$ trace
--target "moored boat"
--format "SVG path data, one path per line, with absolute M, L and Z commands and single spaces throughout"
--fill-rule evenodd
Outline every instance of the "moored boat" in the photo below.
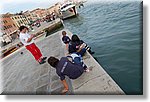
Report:
M 75 4 L 74 4 L 71 2 L 66 2 L 68 3 L 64 3 L 60 8 L 61 13 L 62 15 L 62 19 L 66 19 L 77 15 L 77 10 Z

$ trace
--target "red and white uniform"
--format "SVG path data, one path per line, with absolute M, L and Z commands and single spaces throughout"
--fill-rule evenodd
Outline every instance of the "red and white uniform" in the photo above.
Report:
M 39 63 L 41 61 L 42 55 L 40 50 L 39 49 L 35 44 L 33 39 L 29 42 L 26 41 L 32 36 L 27 33 L 20 33 L 19 37 L 21 42 L 25 45 L 26 49 L 30 51 L 34 57 L 36 61 L 37 60 Z

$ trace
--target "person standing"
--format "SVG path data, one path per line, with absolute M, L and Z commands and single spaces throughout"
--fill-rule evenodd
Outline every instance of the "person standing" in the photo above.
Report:
M 65 34 L 67 34 L 66 31 L 62 31 L 62 37 L 63 35 L 62 40 L 66 46 L 67 51 L 68 49 L 68 47 L 70 40 L 71 42 L 70 38 Z
M 43 57 L 40 50 L 39 49 L 35 44 L 33 38 L 36 36 L 34 35 L 30 35 L 26 32 L 28 32 L 28 28 L 25 26 L 20 26 L 19 30 L 20 30 L 19 38 L 22 43 L 23 43 L 27 50 L 31 52 L 31 53 L 34 57 L 37 62 L 39 62 L 39 64 L 43 64 L 47 61 L 44 61 L 48 58 L 47 57 Z

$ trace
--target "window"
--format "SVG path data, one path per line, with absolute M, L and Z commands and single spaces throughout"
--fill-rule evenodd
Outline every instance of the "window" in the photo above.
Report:
M 14 27 L 17 27 L 15 26 L 17 25 L 13 24 Z
M 3 30 L 7 29 L 5 28 L 7 27 L 3 26 Z
M 20 24 L 20 22 L 18 21 L 19 26 Z

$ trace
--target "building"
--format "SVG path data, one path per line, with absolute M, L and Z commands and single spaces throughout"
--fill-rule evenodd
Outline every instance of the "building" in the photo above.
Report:
M 40 19 L 42 19 L 46 17 L 47 13 L 46 9 L 42 9 L 38 8 L 36 9 L 31 11 L 31 14 L 33 18 L 33 21 Z
M 25 16 L 30 23 L 34 20 L 34 15 L 28 10 L 24 12 L 23 15 L 25 15 Z
M 36 21 L 38 19 L 38 15 L 36 14 L 35 10 L 29 11 L 30 13 L 30 14 L 32 21 Z
M 1 23 L 0 21 L 2 36 L 3 34 L 3 40 L 6 42 L 11 42 L 13 38 L 12 38 L 15 34 L 17 32 L 18 28 L 11 18 L 12 14 L 6 13 L 8 14 L 2 14 L 0 18 Z
M 55 5 L 48 8 L 47 7 L 47 12 L 50 14 L 55 13 L 56 16 L 60 16 L 61 15 L 60 11 L 61 3 L 57 2 L 59 3 L 56 3 Z
M 26 16 L 20 13 L 21 14 L 15 14 L 11 15 L 11 18 L 18 28 L 22 25 L 24 25 L 29 26 L 27 25 L 31 23 L 30 22 L 26 17 Z

